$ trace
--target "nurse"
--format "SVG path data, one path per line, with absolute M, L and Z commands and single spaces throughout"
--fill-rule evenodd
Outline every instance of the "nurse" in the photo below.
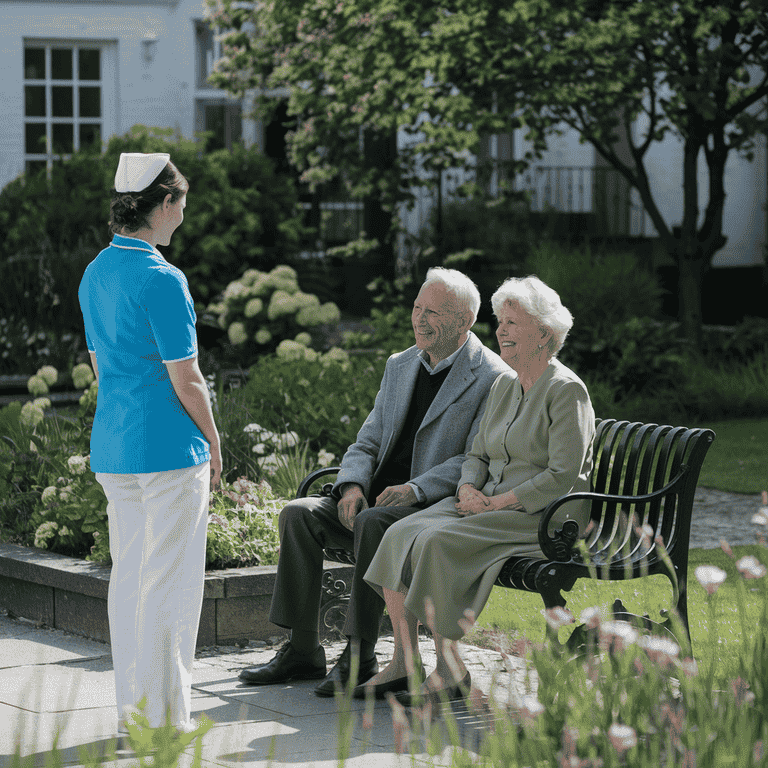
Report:
M 182 222 L 188 183 L 166 154 L 123 153 L 119 161 L 108 222 L 114 239 L 87 267 L 78 290 L 88 348 L 99 387 L 91 440 L 90 464 L 107 497 L 112 568 L 108 599 L 110 634 L 116 685 L 118 732 L 126 732 L 125 719 L 143 698 L 150 727 L 170 724 L 185 732 L 196 727 L 190 716 L 191 676 L 203 594 L 209 492 L 218 485 L 222 469 L 219 435 L 213 417 L 207 387 L 199 367 L 194 307 L 185 274 L 167 262 L 155 246 L 169 244 L 172 234 Z

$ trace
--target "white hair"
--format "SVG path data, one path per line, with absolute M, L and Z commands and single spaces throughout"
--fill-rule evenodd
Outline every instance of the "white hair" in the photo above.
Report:
M 493 311 L 497 318 L 504 305 L 516 303 L 542 327 L 552 331 L 552 337 L 547 345 L 552 358 L 560 351 L 573 324 L 573 317 L 569 310 L 563 305 L 557 292 L 534 275 L 523 278 L 507 278 L 491 297 Z
M 460 305 L 471 314 L 471 321 L 470 328 L 476 321 L 481 303 L 480 293 L 474 282 L 464 274 L 456 270 L 440 267 L 433 267 L 428 270 L 422 288 L 432 284 L 438 283 L 444 286 L 447 291 L 452 294 Z

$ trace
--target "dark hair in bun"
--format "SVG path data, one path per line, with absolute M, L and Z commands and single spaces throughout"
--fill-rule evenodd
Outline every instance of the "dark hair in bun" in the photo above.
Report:
M 156 207 L 162 203 L 166 196 L 170 194 L 172 203 L 176 202 L 187 193 L 189 186 L 187 179 L 182 175 L 173 163 L 169 161 L 153 182 L 145 189 L 139 192 L 131 192 L 119 193 L 113 189 L 110 210 L 109 228 L 112 233 L 119 233 L 124 230 L 128 232 L 136 232 L 149 226 L 149 216 Z

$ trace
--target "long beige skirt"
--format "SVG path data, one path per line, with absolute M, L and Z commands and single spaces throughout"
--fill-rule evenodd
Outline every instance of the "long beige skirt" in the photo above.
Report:
M 393 591 L 408 591 L 404 606 L 427 625 L 425 599 L 430 597 L 435 607 L 434 629 L 444 637 L 457 641 L 464 633 L 459 624 L 467 609 L 472 610 L 477 618 L 485 605 L 493 585 L 506 559 L 512 556 L 544 556 L 538 545 L 538 528 L 540 515 L 510 510 L 489 511 L 466 517 L 460 516 L 455 508 L 455 497 L 449 497 L 392 525 L 387 531 L 364 578 L 381 595 L 383 587 Z

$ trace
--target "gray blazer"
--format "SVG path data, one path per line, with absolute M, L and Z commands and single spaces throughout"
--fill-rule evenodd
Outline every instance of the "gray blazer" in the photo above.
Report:
M 424 492 L 427 505 L 455 494 L 465 454 L 471 447 L 478 430 L 491 385 L 498 375 L 512 370 L 499 356 L 484 346 L 470 330 L 468 340 L 455 360 L 447 377 L 430 407 L 416 435 L 413 452 L 410 481 Z M 347 449 L 333 490 L 348 482 L 358 483 L 367 497 L 373 479 L 394 446 L 408 411 L 419 368 L 418 348 L 414 346 L 389 358 L 374 407 L 359 431 L 356 442 Z

